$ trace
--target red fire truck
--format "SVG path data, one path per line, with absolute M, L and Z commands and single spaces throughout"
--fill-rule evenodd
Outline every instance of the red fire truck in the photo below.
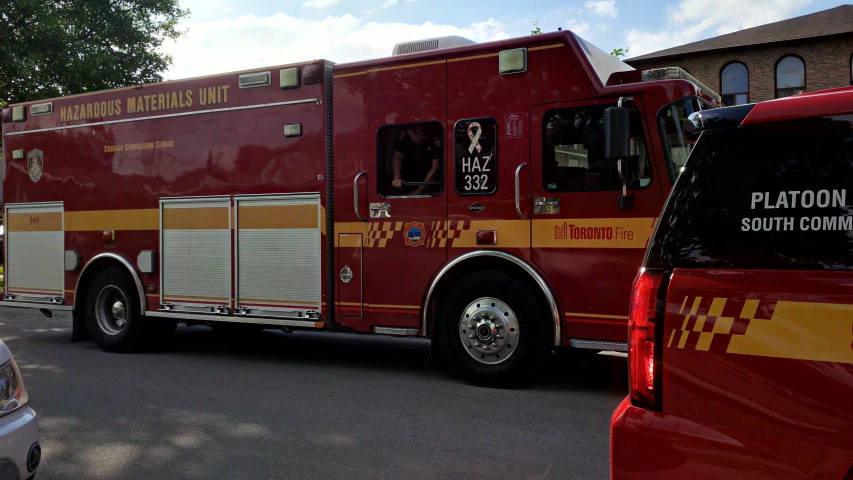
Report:
M 75 340 L 90 337 L 108 351 L 128 351 L 173 332 L 178 322 L 339 331 L 429 337 L 460 374 L 476 384 L 503 386 L 522 382 L 556 348 L 625 350 L 629 299 L 633 279 L 664 200 L 690 148 L 680 130 L 688 114 L 720 105 L 718 96 L 679 68 L 636 71 L 569 31 L 480 44 L 454 37 L 399 44 L 390 58 L 338 65 L 324 60 L 85 94 L 15 105 L 2 110 L 6 238 L 6 275 L 3 305 L 73 312 Z M 607 151 L 615 131 L 628 125 L 626 151 L 617 156 Z

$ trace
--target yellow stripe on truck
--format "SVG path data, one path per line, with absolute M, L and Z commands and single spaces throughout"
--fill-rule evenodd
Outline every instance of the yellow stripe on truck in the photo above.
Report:
M 38 213 L 9 213 L 6 222 L 6 228 L 11 232 L 39 232 L 62 231 L 62 214 L 59 212 L 40 212 Z
M 170 208 L 164 209 L 163 227 L 167 230 L 212 230 L 229 229 L 228 207 L 205 207 L 203 208 Z
M 316 229 L 318 225 L 318 205 L 289 205 L 261 206 L 239 205 L 237 217 L 238 228 L 243 229 Z
M 65 211 L 65 232 L 98 231 L 109 230 L 119 231 L 138 230 L 159 230 L 159 209 L 129 209 L 123 210 L 81 211 Z
M 727 353 L 740 354 L 792 359 L 847 363 L 853 363 L 853 305 L 846 304 L 811 303 L 780 301 L 775 304 L 774 312 L 770 319 L 760 319 L 752 318 L 744 335 L 733 335 L 728 346 Z M 755 309 L 750 312 L 755 316 Z
M 135 209 L 88 211 L 68 211 L 64 212 L 65 232 L 99 231 L 108 230 L 120 231 L 143 230 L 160 230 L 160 209 L 153 209 Z M 303 206 L 313 210 L 315 219 L 313 224 L 316 229 L 316 206 Z M 320 222 L 321 232 L 325 235 L 325 222 Z M 325 219 L 325 209 L 321 207 L 320 215 Z M 242 207 L 245 208 L 268 208 L 266 207 Z M 285 208 L 304 208 L 302 206 Z M 269 228 L 278 228 L 270 226 Z
M 457 229 L 456 237 L 450 246 L 454 248 L 489 248 L 493 249 L 508 248 L 531 248 L 531 243 L 529 222 L 521 220 L 476 220 L 471 222 L 470 229 L 460 229 L 458 224 L 464 222 L 450 222 L 449 227 L 441 226 L 452 235 Z M 476 232 L 482 230 L 493 230 L 497 231 L 498 245 L 478 245 L 476 241 Z
M 613 248 L 644 249 L 651 235 L 656 218 L 623 218 L 567 219 L 552 218 L 529 220 L 485 220 L 425 222 L 428 246 L 442 248 L 448 246 L 452 248 Z M 91 210 L 64 212 L 65 231 L 142 230 L 160 230 L 160 209 Z M 240 227 L 248 229 L 275 228 L 318 228 L 318 207 L 311 205 L 295 206 L 241 206 L 239 216 L 236 211 L 231 214 L 238 218 Z M 228 218 L 224 207 L 206 208 L 171 208 L 165 210 L 164 226 L 168 229 L 213 229 L 228 228 Z M 400 234 L 393 235 L 389 232 L 400 232 L 395 226 L 418 218 L 371 222 L 340 222 L 335 224 L 336 234 L 355 233 L 363 235 L 364 247 L 379 247 L 381 242 L 369 242 L 368 232 L 374 230 L 379 237 L 381 232 L 388 232 L 387 240 L 398 241 Z M 19 231 L 34 231 L 61 230 L 61 218 L 58 213 L 51 213 L 51 223 L 29 226 L 31 214 L 10 214 L 7 223 L 11 229 Z M 496 230 L 498 235 L 498 245 L 476 245 L 477 230 Z M 320 206 L 319 228 L 325 234 L 325 209 Z M 352 246 L 350 238 L 345 246 Z
M 582 219 L 538 219 L 533 221 L 533 243 L 534 247 L 557 248 L 612 248 L 645 249 L 652 232 L 656 218 L 651 218 L 614 218 Z

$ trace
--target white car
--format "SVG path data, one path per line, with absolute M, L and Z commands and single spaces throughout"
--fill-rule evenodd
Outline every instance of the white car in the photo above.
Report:
M 27 405 L 28 397 L 21 374 L 9 350 L 0 339 L 0 480 L 21 480 L 34 478 L 40 461 L 41 453 L 38 422 L 35 412 Z

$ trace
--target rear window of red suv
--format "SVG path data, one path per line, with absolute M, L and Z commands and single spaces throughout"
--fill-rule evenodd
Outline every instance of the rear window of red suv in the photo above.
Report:
M 704 268 L 853 269 L 853 114 L 737 127 L 703 132 L 672 192 L 649 250 L 648 267 L 658 266 Z

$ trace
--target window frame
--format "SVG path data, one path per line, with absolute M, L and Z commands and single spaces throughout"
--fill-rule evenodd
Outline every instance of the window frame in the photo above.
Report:
M 669 172 L 671 184 L 674 184 L 680 176 L 680 173 L 675 171 L 675 166 L 670 158 L 669 147 L 668 143 L 664 136 L 665 129 L 662 123 L 661 113 L 676 104 L 689 99 L 695 99 L 700 103 L 700 107 L 706 105 L 710 108 L 700 108 L 700 111 L 709 110 L 716 108 L 710 102 L 698 95 L 689 95 L 670 102 L 662 106 L 655 114 L 655 123 L 661 143 L 663 158 L 666 163 L 668 174 Z
M 608 100 L 599 103 L 562 107 L 557 107 L 546 110 L 542 115 L 541 119 L 542 127 L 542 136 L 541 140 L 542 150 L 541 166 L 542 172 L 542 187 L 547 194 L 564 194 L 598 192 L 615 192 L 623 190 L 621 184 L 613 188 L 603 189 L 599 188 L 571 189 L 549 189 L 545 175 L 548 173 L 545 167 L 545 153 L 548 148 L 554 148 L 547 143 L 547 135 L 546 118 L 553 112 L 563 110 L 577 110 L 588 108 L 600 107 L 604 109 L 617 106 L 617 102 Z M 642 137 L 645 144 L 646 156 L 648 160 L 648 169 L 651 175 L 651 181 L 645 186 L 628 187 L 627 191 L 640 191 L 645 190 L 654 185 L 657 179 L 657 175 L 651 151 L 652 147 L 649 141 L 649 133 L 646 128 L 646 122 L 641 122 Z M 633 108 L 634 112 L 643 120 L 643 112 L 634 103 L 628 103 L 629 108 Z M 613 161 L 614 165 L 618 162 Z
M 720 94 L 722 98 L 727 95 L 731 95 L 735 96 L 741 94 L 746 94 L 746 101 L 742 104 L 746 104 L 750 103 L 750 72 L 748 66 L 743 62 L 739 60 L 733 60 L 723 65 L 723 66 L 720 70 Z M 735 64 L 739 64 L 744 67 L 746 74 L 746 83 L 747 87 L 745 92 L 737 92 L 727 93 L 724 91 L 723 76 L 726 69 Z M 739 104 L 734 104 L 729 106 L 741 105 Z
M 497 194 L 499 187 L 499 182 L 498 161 L 500 157 L 499 153 L 500 125 L 497 119 L 492 116 L 481 116 L 479 117 L 472 117 L 459 119 L 454 123 L 453 130 L 453 157 L 452 161 L 453 169 L 453 182 L 454 190 L 457 195 L 465 197 L 482 196 L 491 196 Z M 481 120 L 488 119 L 493 121 L 495 126 L 495 141 L 493 158 L 497 158 L 494 163 L 495 167 L 494 174 L 494 190 L 487 193 L 482 193 L 476 192 L 468 193 L 460 192 L 457 187 L 456 182 L 457 178 L 456 173 L 456 140 L 455 135 L 456 131 L 456 127 L 460 122 Z
M 376 191 L 379 197 L 385 199 L 419 199 L 436 198 L 441 197 L 444 193 L 446 182 L 444 171 L 445 171 L 445 153 L 444 124 L 438 120 L 426 120 L 424 121 L 417 121 L 401 123 L 384 124 L 378 127 L 374 136 L 376 144 L 374 154 L 377 170 L 377 176 Z M 386 195 L 381 192 L 379 182 L 381 177 L 379 169 L 380 161 L 380 134 L 384 128 L 394 127 L 401 128 L 413 125 L 422 125 L 432 123 L 437 124 L 440 129 L 440 138 L 442 138 L 442 152 L 440 162 L 440 170 L 442 175 L 441 188 L 436 194 L 409 195 Z M 393 176 L 393 171 L 389 173 Z
M 774 98 L 787 98 L 779 96 L 778 69 L 781 62 L 789 57 L 793 57 L 799 59 L 803 67 L 803 82 L 802 86 L 803 92 L 807 92 L 807 70 L 806 63 L 801 56 L 793 53 L 786 53 L 777 60 L 774 66 Z M 793 96 L 792 94 L 787 96 Z M 785 88 L 790 89 L 791 87 Z

